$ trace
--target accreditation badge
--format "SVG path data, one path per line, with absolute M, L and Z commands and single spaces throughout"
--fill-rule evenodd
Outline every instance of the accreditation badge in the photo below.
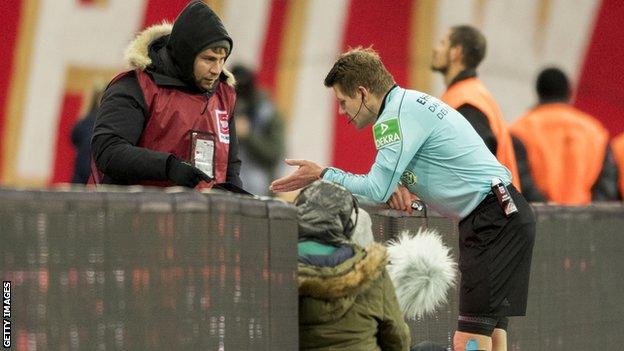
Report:
M 213 134 L 199 132 L 195 131 L 191 131 L 191 164 L 193 165 L 208 175 L 209 177 L 214 178 L 214 157 L 215 143 Z

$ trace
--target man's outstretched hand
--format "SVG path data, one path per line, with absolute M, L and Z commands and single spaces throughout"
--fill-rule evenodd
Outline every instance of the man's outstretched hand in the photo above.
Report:
M 278 179 L 272 182 L 269 189 L 274 192 L 286 192 L 296 190 L 306 186 L 319 179 L 323 168 L 313 162 L 306 160 L 298 160 L 286 159 L 285 163 L 291 166 L 298 166 L 298 169 L 289 175 Z

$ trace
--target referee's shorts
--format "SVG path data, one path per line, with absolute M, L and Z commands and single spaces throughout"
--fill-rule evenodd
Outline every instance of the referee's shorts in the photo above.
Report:
M 495 195 L 491 193 L 466 217 L 459 222 L 459 267 L 461 274 L 459 301 L 459 311 L 461 316 L 490 316 L 494 317 L 513 316 L 522 316 L 526 313 L 530 267 L 535 234 L 535 219 L 533 211 L 522 195 L 511 184 L 507 188 L 517 207 L 518 212 L 506 217 Z

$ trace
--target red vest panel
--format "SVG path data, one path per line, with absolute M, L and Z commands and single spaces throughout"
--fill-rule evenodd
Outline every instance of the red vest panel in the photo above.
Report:
M 217 183 L 225 182 L 227 173 L 229 146 L 229 120 L 232 115 L 236 96 L 234 88 L 222 81 L 218 82 L 214 93 L 209 97 L 204 94 L 190 94 L 174 88 L 158 86 L 147 73 L 140 70 L 135 70 L 136 75 L 148 108 L 148 115 L 146 124 L 137 146 L 172 154 L 181 159 L 191 162 L 191 152 L 192 148 L 191 133 L 198 132 L 214 142 L 213 171 L 213 177 Z M 168 181 L 142 181 L 137 184 L 143 185 L 167 187 L 175 185 Z M 201 181 L 196 189 L 210 188 L 213 184 Z M 121 74 L 114 78 L 113 82 L 130 73 L 130 71 Z

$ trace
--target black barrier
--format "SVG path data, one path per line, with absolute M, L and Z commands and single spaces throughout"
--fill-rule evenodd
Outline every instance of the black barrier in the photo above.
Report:
M 624 343 L 624 301 L 622 297 L 624 290 L 624 280 L 621 273 L 624 268 L 624 208 L 621 203 L 607 203 L 583 207 L 564 207 L 533 204 L 537 222 L 537 231 L 532 264 L 527 317 L 510 317 L 508 350 L 551 351 L 590 350 L 621 350 Z M 454 257 L 458 258 L 458 235 L 456 223 L 431 213 L 426 218 L 422 212 L 408 217 L 389 210 L 384 210 L 361 201 L 371 216 L 376 239 L 382 241 L 395 236 L 403 230 L 414 232 L 421 226 L 439 229 L 447 246 L 451 247 Z M 428 340 L 451 349 L 458 311 L 457 286 L 449 294 L 449 303 L 434 314 L 415 321 L 408 321 L 412 335 L 412 344 Z
M 10 343 L 17 350 L 283 350 L 296 348 L 298 341 L 297 325 L 296 258 L 296 211 L 281 201 L 269 200 L 264 201 L 218 193 L 200 194 L 192 191 L 168 194 L 160 191 L 125 192 L 69 192 L 0 190 L 0 271 L 3 281 L 10 281 Z
M 148 189 L 136 192 L 122 188 L 102 192 L 21 191 L 0 188 L 0 277 L 11 282 L 8 294 L 4 283 L 3 315 L 9 310 L 10 344 L 17 350 L 200 350 L 297 350 L 296 213 L 293 207 L 277 200 L 261 200 L 223 193 L 163 192 Z M 624 303 L 621 298 L 624 282 L 621 276 L 624 260 L 624 209 L 619 203 L 576 208 L 534 205 L 538 223 L 531 275 L 528 317 L 512 318 L 509 330 L 509 350 L 619 350 L 624 343 Z M 456 258 L 458 239 L 456 223 L 432 213 L 407 216 L 361 202 L 371 215 L 376 238 L 383 242 L 406 230 L 415 231 L 422 226 L 439 229 Z M 431 315 L 410 323 L 413 344 L 426 340 L 450 347 L 457 317 L 457 290 L 449 291 L 449 303 Z

